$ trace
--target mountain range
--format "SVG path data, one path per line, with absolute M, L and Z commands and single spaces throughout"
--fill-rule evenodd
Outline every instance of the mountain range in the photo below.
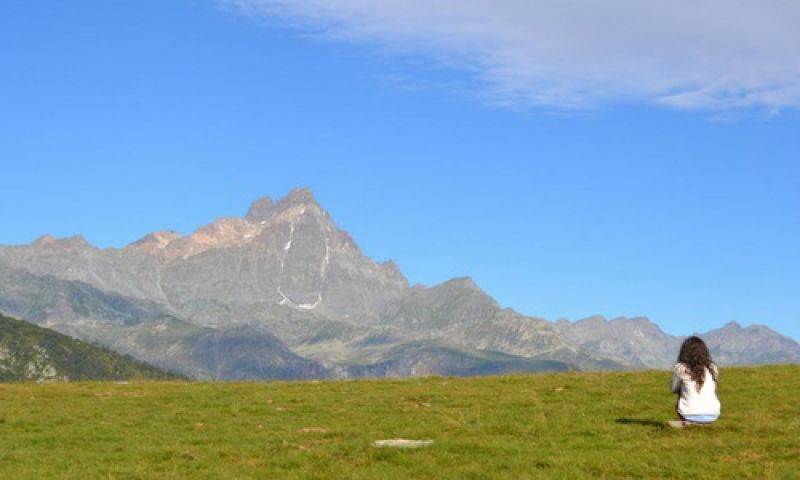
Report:
M 521 371 L 547 371 L 596 369 L 663 368 L 673 362 L 682 338 L 668 335 L 646 318 L 592 319 L 551 322 L 503 308 L 469 278 L 458 278 L 430 288 L 410 284 L 394 262 L 378 263 L 365 256 L 350 235 L 339 228 L 308 189 L 295 189 L 277 203 L 267 197 L 256 201 L 243 218 L 221 218 L 185 236 L 173 231 L 155 231 L 123 248 L 98 249 L 79 236 L 59 240 L 46 234 L 29 245 L 0 247 L 0 311 L 81 339 L 94 341 L 162 368 L 204 379 L 256 379 L 335 378 L 436 374 L 465 375 Z M 761 325 L 745 328 L 732 323 L 703 335 L 717 360 L 724 365 L 787 362 L 800 362 L 800 344 Z

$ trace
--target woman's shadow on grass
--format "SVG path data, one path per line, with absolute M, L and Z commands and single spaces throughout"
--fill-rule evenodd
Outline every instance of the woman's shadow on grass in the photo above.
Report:
M 656 420 L 648 419 L 626 418 L 618 418 L 616 421 L 617 424 L 630 425 L 634 425 L 650 427 L 654 428 L 663 429 L 666 427 L 665 422 Z

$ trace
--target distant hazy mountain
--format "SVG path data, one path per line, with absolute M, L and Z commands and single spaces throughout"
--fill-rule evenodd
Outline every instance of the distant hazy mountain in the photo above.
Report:
M 730 322 L 722 328 L 710 331 L 703 336 L 710 348 L 713 357 L 722 364 L 751 364 L 774 363 L 800 363 L 800 345 L 792 339 L 781 335 L 763 325 L 755 325 L 744 328 L 735 322 Z
M 163 371 L 131 358 L 122 356 L 109 350 L 95 346 L 29 323 L 0 315 L 0 381 L 59 381 L 82 380 L 121 380 L 134 378 L 155 379 L 176 379 L 180 376 Z
M 0 247 L 0 310 L 79 337 L 94 340 L 154 364 L 201 378 L 315 378 L 435 373 L 461 375 L 516 370 L 605 369 L 668 365 L 680 342 L 644 319 L 591 320 L 552 323 L 502 308 L 469 278 L 455 279 L 431 288 L 410 285 L 393 262 L 378 263 L 364 256 L 352 238 L 337 227 L 307 189 L 297 189 L 277 203 L 266 197 L 255 202 L 244 218 L 222 218 L 185 236 L 169 231 L 154 232 L 123 248 L 97 249 L 80 237 L 59 240 L 46 235 L 27 246 Z M 796 342 L 771 342 L 772 354 L 753 353 L 760 345 L 726 335 L 718 346 L 728 362 L 793 361 Z M 767 336 L 764 331 L 745 329 L 744 337 Z
M 682 339 L 666 334 L 655 324 L 645 318 L 617 318 L 609 321 L 599 315 L 571 323 L 563 319 L 555 323 L 557 330 L 584 350 L 599 357 L 614 360 L 624 364 L 639 367 L 665 367 L 674 362 Z
M 590 354 L 636 367 L 663 368 L 675 363 L 680 346 L 685 337 L 669 336 L 647 318 L 618 318 L 610 320 L 597 316 L 571 323 L 562 319 L 555 324 L 559 331 Z M 765 326 L 759 325 L 743 328 L 734 321 L 721 328 L 704 333 L 697 333 L 707 344 L 715 361 L 721 365 L 746 365 L 772 363 L 791 363 L 800 362 L 800 345 L 792 339 L 781 335 Z

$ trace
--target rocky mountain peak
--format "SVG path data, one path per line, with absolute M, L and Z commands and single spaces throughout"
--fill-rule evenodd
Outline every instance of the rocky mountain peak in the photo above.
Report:
M 263 230 L 263 226 L 238 218 L 221 218 L 198 229 L 187 237 L 181 237 L 169 242 L 163 248 L 166 259 L 170 260 L 178 258 L 186 259 L 212 249 L 221 248 L 237 247 L 251 243 L 258 234 Z
M 152 244 L 162 249 L 172 241 L 181 237 L 180 233 L 170 230 L 165 230 L 163 231 L 158 231 L 151 233 L 132 243 L 131 245 L 150 245 Z
M 264 197 L 257 200 L 250 207 L 245 217 L 248 222 L 254 223 L 269 222 L 276 215 L 291 210 L 305 213 L 310 207 L 314 210 L 323 211 L 314 196 L 312 191 L 307 188 L 296 188 L 290 192 L 276 203 L 271 197 Z
M 730 322 L 721 328 L 707 332 L 702 336 L 711 351 L 715 361 L 723 365 L 729 364 L 788 363 L 795 363 L 800 362 L 800 345 L 792 339 L 784 336 L 762 325 L 752 325 L 745 328 L 736 322 Z
M 262 234 L 288 229 L 286 235 L 291 237 L 295 232 L 308 238 L 326 236 L 337 230 L 328 215 L 318 204 L 310 190 L 306 188 L 298 188 L 276 203 L 269 197 L 264 197 L 257 200 L 250 206 L 245 218 L 220 218 L 184 237 L 175 232 L 169 231 L 154 232 L 129 245 L 125 250 L 134 254 L 142 253 L 158 257 L 169 263 L 174 260 L 190 258 L 210 250 L 245 246 L 257 242 Z M 286 245 L 292 245 L 291 240 Z M 332 244 L 327 248 L 333 248 Z
M 737 331 L 742 329 L 742 327 L 738 322 L 734 321 L 731 321 L 727 323 L 720 329 L 722 330 Z
M 450 280 L 444 283 L 443 285 L 454 287 L 464 288 L 472 290 L 480 290 L 480 288 L 472 278 L 468 276 L 458 277 Z
M 497 302 L 480 288 L 471 277 L 466 276 L 449 280 L 443 283 L 430 288 L 428 293 L 438 297 L 446 298 L 458 304 L 458 308 L 499 308 Z
M 575 322 L 565 319 L 559 324 L 566 328 L 573 327 L 589 331 L 590 330 L 605 329 L 611 322 L 602 315 L 594 315 L 589 317 L 588 317 L 574 321 Z
M 293 190 L 278 202 L 272 215 L 268 222 L 263 220 L 259 223 L 270 223 L 277 224 L 288 223 L 297 225 L 304 223 L 316 224 L 321 230 L 332 230 L 336 228 L 332 220 L 327 213 L 316 200 L 310 189 L 303 188 Z
M 87 248 L 91 248 L 91 246 L 87 240 L 81 235 L 76 235 L 65 238 L 56 238 L 48 234 L 40 237 L 31 245 L 34 247 L 50 247 L 71 249 L 80 248 L 78 249 Z
M 276 206 L 271 197 L 264 197 L 255 201 L 251 206 L 246 215 L 246 219 L 250 222 L 256 223 L 254 222 L 268 221 L 274 213 L 276 209 Z
M 381 264 L 381 266 L 390 271 L 395 272 L 402 275 L 401 271 L 399 267 L 394 260 L 387 260 Z
M 32 245 L 38 247 L 47 245 L 51 245 L 57 242 L 56 238 L 49 234 L 46 234 L 41 236 L 34 241 Z
M 647 317 L 640 316 L 632 317 L 627 317 L 621 316 L 609 320 L 610 323 L 617 324 L 621 327 L 631 329 L 631 328 L 648 331 L 657 330 L 661 334 L 663 333 L 657 325 Z
M 278 206 L 284 208 L 288 206 L 301 205 L 320 207 L 314 196 L 313 192 L 308 188 L 303 187 L 294 189 L 287 194 L 288 195 L 279 201 Z
M 672 359 L 678 347 L 678 340 L 666 334 L 654 323 L 646 317 L 617 317 L 609 320 L 602 316 L 596 315 L 571 323 L 567 321 L 560 321 L 553 324 L 561 333 L 591 354 L 599 358 L 609 358 L 625 364 L 643 367 L 666 367 Z
M 183 237 L 177 232 L 169 230 L 165 230 L 163 231 L 157 231 L 149 234 L 134 242 L 127 246 L 125 250 L 142 252 L 150 254 L 155 254 L 166 249 L 169 244 L 173 241 Z

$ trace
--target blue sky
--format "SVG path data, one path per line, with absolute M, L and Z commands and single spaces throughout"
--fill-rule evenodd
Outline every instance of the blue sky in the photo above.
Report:
M 220 216 L 242 215 L 256 197 L 280 197 L 296 186 L 309 186 L 340 226 L 351 233 L 367 255 L 379 260 L 394 259 L 412 282 L 430 285 L 468 274 L 503 305 L 547 319 L 644 315 L 675 335 L 707 330 L 731 321 L 765 324 L 800 339 L 800 140 L 798 35 L 783 26 L 800 17 L 798 9 L 768 0 L 760 3 L 758 25 L 746 29 L 749 2 L 741 2 L 708 33 L 676 12 L 637 10 L 638 2 L 618 1 L 632 26 L 662 18 L 657 28 L 603 30 L 591 21 L 544 9 L 552 2 L 457 2 L 463 7 L 442 10 L 416 2 L 387 1 L 378 9 L 358 0 L 312 1 L 211 0 L 38 2 L 11 0 L 0 7 L 0 212 L 2 245 L 27 243 L 44 233 L 67 236 L 80 233 L 99 247 L 122 246 L 153 230 L 171 228 L 186 233 Z M 524 28 L 533 21 L 583 25 L 577 36 Z M 703 48 L 686 47 L 686 39 L 704 39 Z

